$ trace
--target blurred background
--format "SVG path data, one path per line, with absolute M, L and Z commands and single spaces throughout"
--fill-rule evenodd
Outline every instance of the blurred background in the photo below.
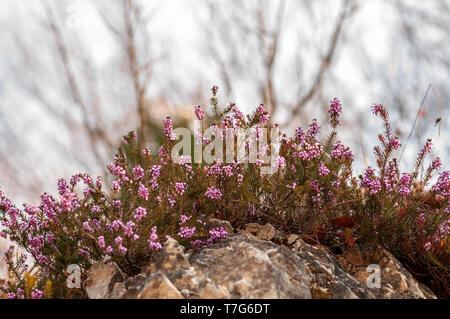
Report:
M 378 102 L 389 108 L 394 127 L 404 146 L 399 152 L 402 169 L 411 169 L 421 145 L 431 136 L 434 143 L 433 155 L 441 157 L 447 167 L 450 160 L 448 117 L 450 92 L 450 2 L 446 0 L 272 0 L 218 1 L 200 0 L 0 0 L 0 187 L 17 203 L 37 204 L 41 193 L 45 191 L 55 194 L 58 177 L 68 178 L 76 172 L 102 175 L 120 143 L 120 136 L 137 129 L 140 140 L 155 151 L 161 140 L 160 127 L 165 116 L 172 116 L 178 126 L 186 126 L 193 118 L 193 106 L 198 104 L 207 109 L 211 85 L 218 85 L 223 106 L 233 101 L 247 114 L 263 102 L 276 121 L 290 133 L 315 117 L 324 125 L 323 136 L 327 134 L 327 109 L 331 98 L 339 97 L 344 107 L 339 139 L 351 146 L 356 156 L 355 172 L 360 173 L 367 165 L 373 165 L 372 149 L 382 128 L 380 120 L 371 115 L 370 106 Z

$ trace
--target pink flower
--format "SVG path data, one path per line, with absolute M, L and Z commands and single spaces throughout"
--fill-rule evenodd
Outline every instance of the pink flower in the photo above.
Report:
M 138 165 L 133 168 L 133 172 L 135 180 L 143 179 L 141 178 L 144 177 L 144 172 L 143 168 L 139 165 Z
M 441 158 L 437 158 L 433 160 L 432 163 L 432 169 L 435 170 L 440 169 L 442 165 L 442 163 L 440 159 Z
M 180 218 L 180 220 L 179 224 L 181 225 L 185 223 L 192 218 L 190 217 L 192 216 L 181 215 Z
M 342 111 L 342 106 L 340 100 L 336 98 L 335 98 L 330 102 L 330 106 L 328 112 L 330 115 L 331 119 L 331 123 L 334 129 L 339 123 L 340 123 L 338 119 Z
M 393 149 L 396 150 L 401 146 L 401 144 L 398 138 L 399 137 L 396 137 L 392 138 L 392 139 L 390 143 Z
M 374 104 L 372 107 L 372 111 L 376 116 L 381 113 L 383 112 L 384 108 L 381 104 Z
M 151 154 L 151 151 L 149 147 L 147 147 L 141 150 L 141 154 L 143 157 L 148 156 L 152 155 Z
M 168 116 L 164 121 L 164 134 L 168 140 L 173 141 L 175 141 L 177 137 L 176 136 L 173 130 L 173 125 L 172 121 Z
M 222 192 L 218 189 L 215 188 L 211 186 L 212 187 L 209 187 L 205 193 L 205 196 L 211 199 L 215 199 L 220 200 L 222 197 Z
M 179 236 L 182 238 L 190 238 L 194 235 L 196 228 L 197 227 L 188 228 L 190 227 L 181 227 L 179 232 L 178 235 Z
M 200 121 L 204 119 L 205 115 L 205 113 L 204 113 L 199 105 L 196 105 L 195 108 L 195 114 L 198 120 L 200 120 Z
M 115 241 L 116 245 L 118 246 L 122 245 L 123 240 L 122 237 L 118 236 L 119 237 L 116 237 L 114 241 Z
M 148 200 L 149 192 L 148 188 L 144 186 L 141 182 L 139 182 L 138 195 L 139 197 L 143 199 Z
M 163 247 L 162 246 L 158 241 L 157 228 L 158 227 L 154 226 L 151 231 L 151 235 L 149 237 L 148 244 L 149 242 L 149 247 L 153 250 L 159 250 Z
M 98 239 L 98 244 L 100 248 L 104 249 L 105 247 L 105 241 L 104 236 L 99 236 Z
M 147 213 L 146 209 L 140 206 L 138 208 L 137 207 L 135 211 L 134 218 L 135 218 L 137 222 L 141 221 L 141 219 L 145 217 Z
M 219 87 L 215 85 L 211 88 L 212 95 L 213 93 L 214 97 L 217 93 L 219 89 Z
M 177 182 L 175 185 L 175 190 L 178 194 L 183 195 L 185 191 L 186 183 L 181 182 Z
M 121 254 L 124 255 L 126 254 L 128 249 L 124 246 L 123 245 L 119 245 L 118 249 Z
M 321 162 L 319 166 L 319 175 L 322 176 L 327 176 L 330 172 L 328 168 Z

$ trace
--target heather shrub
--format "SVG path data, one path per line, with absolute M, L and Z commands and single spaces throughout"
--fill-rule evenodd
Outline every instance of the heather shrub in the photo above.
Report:
M 135 132 L 125 136 L 113 162 L 107 166 L 113 180 L 107 187 L 100 177 L 93 179 L 88 174 L 76 174 L 68 181 L 58 180 L 58 199 L 44 193 L 39 206 L 24 205 L 23 209 L 17 208 L 0 192 L 0 218 L 3 229 L 2 234 L 31 255 L 36 271 L 33 296 L 25 280 L 30 274 L 23 260 L 14 260 L 11 254 L 4 257 L 15 278 L 2 288 L 7 297 L 42 297 L 82 296 L 82 291 L 72 292 L 65 285 L 67 267 L 72 264 L 80 265 L 82 277 L 93 262 L 107 257 L 115 262 L 129 275 L 137 274 L 153 255 L 157 254 L 166 238 L 173 237 L 187 248 L 209 245 L 229 234 L 209 221 L 211 217 L 229 220 L 237 229 L 249 222 L 270 223 L 281 231 L 300 234 L 307 242 L 328 245 L 336 255 L 357 243 L 379 244 L 392 252 L 421 280 L 429 285 L 441 296 L 449 296 L 449 221 L 450 171 L 441 172 L 435 185 L 428 185 L 433 176 L 443 166 L 437 157 L 424 169 L 424 161 L 432 146 L 429 139 L 420 152 L 412 172 L 400 172 L 394 153 L 401 145 L 399 139 L 393 135 L 388 112 L 382 105 L 374 105 L 371 111 L 383 121 L 384 132 L 378 136 L 380 144 L 374 148 L 377 168 L 367 168 L 362 176 L 356 177 L 351 170 L 355 154 L 336 138 L 342 106 L 338 99 L 331 100 L 329 112 L 332 131 L 326 140 L 320 142 L 318 121 L 313 120 L 306 129 L 298 128 L 293 138 L 278 134 L 278 124 L 272 124 L 262 105 L 252 114 L 245 117 L 234 104 L 221 108 L 216 97 L 218 87 L 213 87 L 211 102 L 212 116 L 207 116 L 198 105 L 194 111 L 201 128 L 192 139 L 191 144 L 200 143 L 202 152 L 214 142 L 221 141 L 212 152 L 214 161 L 192 161 L 191 156 L 171 152 L 179 141 L 169 118 L 164 121 L 165 143 L 155 152 L 147 148 L 138 150 Z M 239 139 L 233 135 L 231 147 L 226 140 L 230 132 L 256 137 L 239 144 Z M 243 149 L 248 156 L 253 149 L 257 151 L 256 161 L 243 161 L 237 149 Z M 205 137 L 205 129 L 211 127 L 215 136 Z M 231 159 L 218 156 L 233 151 Z M 274 138 L 279 140 L 279 149 L 273 148 Z M 275 168 L 270 174 L 263 168 Z

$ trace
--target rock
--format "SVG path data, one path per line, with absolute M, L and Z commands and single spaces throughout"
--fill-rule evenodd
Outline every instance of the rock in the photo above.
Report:
M 263 241 L 240 235 L 236 235 L 209 248 L 204 249 L 190 258 L 190 264 L 200 273 L 218 286 L 226 287 L 230 293 L 230 298 L 311 298 L 310 285 L 311 277 L 306 271 L 302 262 L 295 253 L 286 248 L 267 241 Z
M 355 246 L 348 250 L 341 256 L 337 259 L 357 281 L 366 286 L 368 277 L 372 274 L 367 271 L 367 267 L 371 265 L 379 266 L 380 271 L 381 288 L 369 288 L 376 298 L 390 299 L 391 298 L 436 298 L 434 294 L 426 287 L 418 283 L 393 255 L 378 246 L 374 247 L 367 245 Z
M 260 239 L 269 241 L 273 239 L 276 235 L 276 231 L 274 227 L 270 224 L 268 224 L 268 223 L 263 226 L 260 225 L 255 223 L 251 223 L 246 225 L 246 231 L 254 235 Z
M 300 237 L 299 235 L 291 234 L 288 237 L 287 241 L 288 245 L 290 245 L 294 244 L 295 241 Z
M 337 299 L 359 299 L 359 297 L 348 287 L 341 282 L 337 281 L 339 282 L 335 282 L 332 286 L 332 293 L 331 291 L 332 298 Z
M 177 289 L 164 274 L 159 272 L 153 276 L 153 278 L 148 281 L 142 290 L 137 296 L 138 299 L 184 299 L 183 295 Z
M 271 225 L 248 224 L 246 229 L 211 246 L 198 248 L 187 251 L 173 239 L 167 240 L 162 249 L 152 260 L 144 272 L 126 279 L 114 263 L 96 263 L 89 271 L 84 286 L 89 298 L 188 298 L 192 299 L 205 298 L 243 298 L 247 299 L 276 298 L 362 299 L 373 298 L 435 298 L 434 294 L 427 288 L 418 283 L 392 255 L 379 247 L 361 246 L 356 245 L 340 256 L 334 256 L 327 247 L 309 245 L 300 238 L 290 236 L 286 240 L 291 248 L 266 240 L 262 240 L 256 237 L 273 238 L 275 231 Z M 374 264 L 379 265 L 381 288 L 368 288 L 367 280 L 371 273 L 367 272 L 367 266 Z
M 268 240 L 268 241 L 272 240 L 275 236 L 276 235 L 276 231 L 274 227 L 270 224 L 265 224 L 267 225 L 262 226 L 260 230 L 257 235 L 260 239 L 264 240 Z
M 261 225 L 260 225 L 256 223 L 249 223 L 251 224 L 247 224 L 245 230 L 253 235 L 255 235 L 255 237 L 261 228 Z
M 381 277 L 383 281 L 388 283 L 393 287 L 395 291 L 402 294 L 408 290 L 407 277 L 400 272 L 394 269 L 384 268 L 382 272 L 382 276 Z
M 369 263 L 364 257 L 362 253 L 362 250 L 355 248 L 357 247 L 352 247 L 352 248 L 346 251 L 344 255 L 345 260 L 350 264 L 354 266 L 361 266 L 368 265 Z
M 109 294 L 117 283 L 125 280 L 125 276 L 117 265 L 117 264 L 113 262 L 106 263 L 98 262 L 92 265 L 87 274 L 87 279 L 83 282 L 83 286 L 86 293 L 90 299 L 103 299 L 108 298 Z
M 312 285 L 311 289 L 312 299 L 331 299 L 332 295 L 329 289 L 330 288 L 324 288 L 319 286 L 313 285 Z
M 116 283 L 113 289 L 110 294 L 110 299 L 120 299 L 126 295 L 127 291 L 125 284 L 122 282 L 118 282 L 120 283 Z
M 230 295 L 228 291 L 225 287 L 221 286 L 217 287 L 216 285 L 209 283 L 206 286 L 201 289 L 198 294 L 198 297 L 202 299 L 229 299 Z

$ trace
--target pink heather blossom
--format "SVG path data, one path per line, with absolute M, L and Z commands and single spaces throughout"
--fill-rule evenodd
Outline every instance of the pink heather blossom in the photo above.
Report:
M 290 185 L 286 185 L 287 188 L 294 190 L 296 187 L 297 185 L 294 181 L 294 183 Z
M 111 203 L 113 207 L 114 207 L 118 209 L 120 209 L 122 205 L 121 201 L 119 200 L 113 200 Z
M 259 123 L 266 123 L 270 120 L 270 116 L 266 111 L 263 104 L 261 104 L 257 109 L 256 111 L 259 115 Z
M 203 245 L 203 241 L 198 239 L 197 240 L 191 241 L 191 246 L 194 247 L 199 247 Z
M 400 194 L 405 197 L 409 195 L 410 194 L 410 190 L 409 187 L 403 186 L 402 185 L 399 189 L 399 194 Z
M 124 234 L 128 237 L 132 237 L 134 234 L 134 227 L 137 225 L 132 221 L 128 221 L 125 226 L 124 229 Z
M 426 154 L 430 153 L 432 148 L 432 140 L 430 139 L 428 139 L 424 146 L 422 148 L 419 154 L 418 155 L 418 159 L 419 159 L 423 158 Z
M 233 175 L 233 170 L 232 166 L 227 165 L 222 167 L 224 175 L 228 177 L 234 176 Z
M 173 130 L 173 125 L 172 121 L 168 116 L 164 121 L 164 134 L 168 140 L 173 141 L 175 141 L 177 138 Z
M 205 193 L 205 196 L 211 199 L 215 199 L 219 200 L 222 199 L 222 192 L 218 189 L 215 188 L 211 186 L 212 187 L 209 187 Z
M 185 191 L 186 183 L 182 182 L 177 182 L 175 185 L 175 190 L 178 194 L 183 195 Z
M 411 179 L 411 178 L 410 174 L 406 173 L 403 173 L 400 179 L 401 184 L 404 186 L 409 186 Z
M 139 185 L 138 192 L 138 196 L 143 199 L 148 200 L 149 192 L 148 188 L 146 187 L 140 182 Z
M 187 222 L 187 221 L 191 219 L 191 216 L 182 215 L 180 216 L 180 220 L 179 224 L 182 225 Z
M 383 107 L 381 104 L 374 104 L 372 107 L 372 111 L 376 116 L 382 112 L 384 108 Z
M 106 253 L 108 254 L 112 254 L 113 250 L 114 249 L 110 246 L 109 245 L 106 249 Z
M 144 172 L 143 168 L 139 165 L 138 165 L 134 167 L 133 170 L 134 179 L 137 180 L 139 180 L 143 178 L 144 176 Z
M 96 239 L 98 239 L 98 244 L 100 248 L 104 249 L 105 247 L 105 240 L 104 236 L 100 236 Z
M 280 156 L 279 156 L 276 158 L 277 166 L 283 169 L 284 167 L 285 169 L 286 162 L 284 157 Z
M 116 237 L 114 241 L 117 246 L 123 245 L 122 244 L 123 241 L 122 237 L 118 236 L 119 237 Z
M 98 176 L 96 180 L 96 185 L 98 189 L 101 189 L 102 188 L 103 180 L 102 182 L 102 177 L 100 176 Z
M 120 191 L 122 182 L 117 180 L 115 181 L 113 181 L 112 185 L 112 189 L 114 192 L 118 192 Z
M 393 149 L 396 150 L 401 146 L 401 144 L 398 138 L 399 137 L 396 137 L 392 138 L 392 139 L 390 143 Z
M 195 233 L 196 227 L 191 227 L 193 228 L 187 227 L 182 227 L 181 226 L 180 231 L 178 234 L 181 238 L 185 238 L 185 239 L 193 237 L 194 233 Z
M 212 95 L 213 93 L 214 97 L 217 93 L 219 89 L 219 87 L 215 85 L 211 88 Z
M 297 128 L 295 132 L 295 136 L 296 140 L 300 142 L 301 143 L 303 143 L 305 139 L 305 136 L 306 134 L 302 128 Z
M 349 148 L 344 146 L 343 144 L 338 142 L 333 147 L 333 151 L 332 149 L 331 155 L 333 158 L 346 160 L 350 159 L 351 161 L 354 157 L 354 156 L 352 152 Z
M 141 151 L 141 155 L 144 156 L 142 157 L 149 156 L 151 155 L 151 151 L 149 147 L 145 147 L 147 148 L 143 148 Z
M 440 169 L 442 165 L 442 163 L 440 159 L 441 158 L 435 158 L 432 162 L 432 169 L 435 170 Z
M 407 197 L 410 193 L 410 190 L 409 185 L 410 187 L 411 178 L 410 174 L 406 173 L 405 173 L 401 175 L 400 181 L 401 185 L 399 189 L 399 193 L 403 196 Z
M 123 245 L 119 245 L 118 249 L 121 254 L 124 255 L 126 254 L 128 249 L 124 246 Z
M 334 181 L 332 184 L 333 187 L 336 188 L 340 188 L 341 184 L 341 180 L 337 179 L 339 180 Z
M 328 168 L 321 162 L 319 166 L 319 175 L 322 176 L 327 176 L 330 172 Z
M 323 186 L 322 188 L 317 180 L 313 180 L 315 181 L 310 182 L 311 189 L 315 191 L 317 193 L 319 193 L 323 190 Z
M 374 175 L 375 170 L 370 167 L 366 169 L 364 179 L 363 177 L 362 184 L 363 186 L 369 189 L 369 193 L 372 195 L 377 194 L 381 189 L 381 185 L 380 180 L 377 179 Z
M 210 237 L 209 239 L 213 241 L 217 239 L 225 238 L 228 236 L 228 232 L 222 227 L 220 227 L 212 229 L 209 231 Z
M 309 126 L 308 136 L 313 137 L 314 137 L 319 133 L 320 129 L 320 125 L 318 124 L 316 119 L 313 119 Z
M 335 123 L 336 124 L 338 124 L 339 123 L 338 118 L 340 115 L 342 111 L 342 106 L 340 100 L 336 98 L 335 98 L 330 102 L 330 106 L 328 112 Z
M 49 260 L 46 256 L 39 254 L 41 255 L 38 255 L 36 259 L 37 259 L 38 263 L 42 265 L 47 265 L 49 264 Z
M 20 299 L 24 299 L 25 297 L 25 291 L 23 289 L 19 288 L 17 290 L 17 298 Z
M 162 246 L 158 241 L 158 237 L 156 231 L 157 233 L 157 228 L 158 227 L 154 226 L 151 231 L 151 236 L 150 234 L 149 239 L 148 241 L 149 245 L 152 250 L 159 250 L 163 247 Z
M 101 207 L 97 205 L 93 205 L 91 209 L 92 213 L 100 213 L 102 211 Z
M 115 220 L 114 222 L 113 220 L 112 226 L 115 231 L 118 231 L 121 227 L 125 227 L 124 226 L 121 220 Z
M 84 221 L 86 222 L 83 222 L 83 229 L 91 233 L 95 231 L 94 230 L 90 225 L 88 221 Z
M 445 197 L 450 197 L 450 171 L 445 171 L 440 174 L 440 175 L 437 182 L 436 183 L 432 188 L 433 191 L 437 192 L 441 195 Z
M 135 210 L 134 218 L 137 222 L 141 221 L 147 214 L 147 213 L 146 209 L 140 206 Z
M 6 298 L 7 299 L 16 299 L 16 294 L 11 292 L 12 293 L 7 293 Z
M 198 120 L 200 120 L 200 121 L 204 119 L 205 115 L 205 113 L 204 113 L 199 105 L 196 105 L 195 108 L 195 114 Z

